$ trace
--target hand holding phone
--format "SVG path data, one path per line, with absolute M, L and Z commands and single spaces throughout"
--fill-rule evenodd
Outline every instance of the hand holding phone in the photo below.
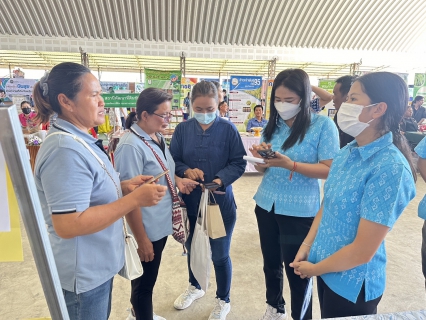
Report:
M 262 150 L 257 150 L 257 153 L 262 157 L 268 159 L 275 158 L 276 156 L 275 151 L 273 151 L 270 149 L 266 149 Z
M 168 174 L 170 170 L 167 170 L 161 173 L 156 176 L 155 176 L 147 181 L 145 182 L 148 184 L 152 183 L 161 177 L 167 174 L 167 172 Z

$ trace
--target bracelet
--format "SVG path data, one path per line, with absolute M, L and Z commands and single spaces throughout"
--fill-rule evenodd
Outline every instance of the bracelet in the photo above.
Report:
M 301 243 L 306 246 L 310 247 L 312 246 L 304 242 Z
M 297 166 L 297 163 L 294 161 L 293 167 L 290 173 L 289 180 L 292 181 L 293 174 L 296 170 Z

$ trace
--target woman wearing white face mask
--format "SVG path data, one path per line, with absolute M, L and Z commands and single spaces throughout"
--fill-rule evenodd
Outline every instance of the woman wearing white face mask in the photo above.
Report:
M 217 116 L 216 112 L 218 104 L 218 94 L 215 85 L 210 82 L 202 81 L 194 86 L 191 94 L 193 113 L 193 118 L 177 126 L 171 142 L 170 149 L 176 165 L 176 175 L 184 178 L 188 178 L 203 183 L 215 182 L 220 186 L 215 193 L 214 197 L 220 208 L 227 236 L 216 239 L 210 239 L 213 264 L 215 269 L 217 289 L 215 306 L 208 319 L 225 319 L 230 310 L 230 290 L 232 274 L 232 267 L 229 253 L 232 234 L 236 219 L 236 208 L 231 184 L 245 172 L 246 162 L 243 157 L 246 153 L 239 134 L 234 124 Z M 177 298 L 174 304 L 175 308 L 180 310 L 189 307 L 193 301 L 203 296 L 204 292 L 195 278 L 190 268 L 191 243 L 201 195 L 201 188 L 197 187 L 191 194 L 182 196 L 187 208 L 190 225 L 190 234 L 186 244 L 188 251 L 188 257 L 189 285 L 186 291 Z
M 377 313 L 377 306 L 384 292 L 386 277 L 386 256 L 384 244 L 385 237 L 409 202 L 415 195 L 415 183 L 416 173 L 412 162 L 410 149 L 405 139 L 399 131 L 399 124 L 405 112 L 408 101 L 407 85 L 399 76 L 388 72 L 378 72 L 365 75 L 356 80 L 349 91 L 348 102 L 341 105 L 338 115 L 338 122 L 340 129 L 356 138 L 342 149 L 335 158 L 325 185 L 323 206 L 316 217 L 310 231 L 293 262 L 294 272 L 303 278 L 317 276 L 318 290 L 322 317 L 326 318 L 364 315 Z
M 310 107 L 310 98 L 311 88 L 308 75 L 301 69 L 289 69 L 279 73 L 274 82 L 271 95 L 270 119 L 263 133 L 261 145 L 255 146 L 251 150 L 254 156 L 261 157 L 259 153 L 261 149 L 271 149 L 274 153 L 275 158 L 265 159 L 266 164 L 256 166 L 257 170 L 265 174 L 254 198 L 256 202 L 255 210 L 259 231 L 260 241 L 264 262 L 264 269 L 266 284 L 266 295 L 267 309 L 262 319 L 287 319 L 283 294 L 283 261 L 285 266 L 291 293 L 291 316 L 295 319 L 300 319 L 304 295 L 308 281 L 297 276 L 289 266 L 308 232 L 314 217 L 320 206 L 320 193 L 319 180 L 327 177 L 332 160 L 339 148 L 338 130 L 330 118 L 312 113 Z M 311 303 L 304 318 L 308 319 L 312 318 L 312 305 Z

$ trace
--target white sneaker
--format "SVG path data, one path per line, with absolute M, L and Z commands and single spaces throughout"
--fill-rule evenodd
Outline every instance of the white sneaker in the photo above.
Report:
M 276 308 L 274 308 L 268 304 L 267 303 L 267 308 L 265 314 L 258 320 L 286 320 L 287 318 L 287 313 L 278 313 Z
M 153 314 L 153 320 L 166 320 L 166 319 L 162 317 L 157 315 L 154 313 Z
M 201 289 L 198 289 L 190 284 L 189 284 L 187 289 L 176 299 L 174 303 L 174 307 L 179 310 L 182 310 L 187 308 L 196 300 L 204 296 L 205 292 Z
M 132 308 L 128 308 L 127 310 L 129 313 L 128 318 L 127 316 L 126 320 L 136 320 L 135 313 L 134 315 L 134 310 Z
M 215 306 L 210 315 L 208 319 L 209 320 L 225 320 L 227 315 L 230 311 L 231 308 L 230 303 L 226 303 L 226 302 L 218 298 L 216 298 Z
M 136 320 L 135 313 L 134 315 L 134 310 L 132 308 L 128 308 L 127 310 L 129 313 L 129 314 L 126 320 Z M 166 319 L 153 313 L 153 320 L 166 320 Z

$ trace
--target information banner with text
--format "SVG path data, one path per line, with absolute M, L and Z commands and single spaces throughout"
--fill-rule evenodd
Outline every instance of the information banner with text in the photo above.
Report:
M 248 120 L 254 117 L 254 106 L 260 104 L 262 84 L 262 76 L 230 76 L 229 107 L 229 118 L 236 126 L 239 131 L 245 132 Z
M 145 68 L 145 88 L 156 88 L 164 90 L 173 96 L 172 103 L 172 108 L 177 110 L 180 106 L 181 80 L 181 70 L 167 71 L 151 69 Z

